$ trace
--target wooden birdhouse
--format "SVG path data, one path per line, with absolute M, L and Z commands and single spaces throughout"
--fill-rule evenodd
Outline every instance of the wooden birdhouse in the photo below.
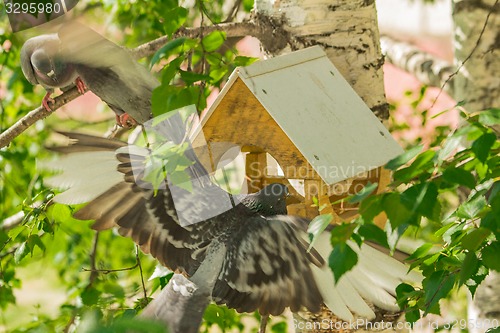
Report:
M 353 218 L 357 212 L 356 207 L 337 204 L 331 205 L 339 199 L 358 192 L 368 182 L 379 184 L 378 192 L 382 191 L 389 181 L 389 173 L 380 167 L 403 151 L 387 130 L 340 74 L 320 47 L 314 47 L 255 63 L 249 66 L 236 68 L 213 104 L 201 121 L 202 135 L 195 135 L 194 145 L 204 137 L 205 143 L 198 144 L 206 148 L 198 152 L 203 163 L 212 170 L 230 146 L 236 145 L 241 147 L 241 151 L 246 153 L 246 170 L 248 190 L 254 192 L 272 182 L 293 183 L 295 188 L 289 187 L 297 200 L 295 204 L 289 206 L 289 213 L 312 217 L 318 215 L 318 205 L 313 206 L 313 202 L 318 203 L 322 213 L 333 212 L 337 222 Z M 280 172 L 271 172 L 270 159 L 267 154 L 273 157 L 280 166 Z

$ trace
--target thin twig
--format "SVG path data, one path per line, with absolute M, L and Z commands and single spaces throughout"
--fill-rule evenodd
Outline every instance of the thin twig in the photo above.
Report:
M 8 256 L 13 254 L 17 251 L 18 247 L 16 247 L 18 246 L 14 247 L 10 250 L 2 254 L 0 254 L 0 259 L 2 259 Z
M 137 263 L 132 266 L 126 268 L 114 269 L 90 269 L 82 268 L 82 271 L 99 273 L 104 274 L 108 274 L 117 272 L 128 271 L 132 270 L 140 266 L 139 265 L 138 263 Z
M 90 267 L 91 267 L 90 271 L 89 282 L 89 286 L 91 286 L 95 281 L 98 275 L 98 272 L 96 268 L 96 258 L 99 239 L 99 231 L 95 231 L 95 233 L 91 252 L 89 257 L 90 259 Z
M 23 221 L 26 214 L 23 210 L 22 210 L 17 213 L 6 218 L 0 223 L 0 230 L 8 231 L 9 230 L 21 224 Z M 45 203 L 41 201 L 35 201 L 31 206 L 30 204 L 29 208 L 33 209 L 40 208 L 43 204 L 47 207 L 51 204 L 50 202 L 46 203 Z
M 488 13 L 485 20 L 484 24 L 477 40 L 476 43 L 471 51 L 468 55 L 452 74 L 445 80 L 431 106 L 429 109 L 432 109 L 436 103 L 438 99 L 444 90 L 445 87 L 452 78 L 457 75 L 465 64 L 472 56 L 475 52 L 478 47 L 484 33 L 486 29 L 489 19 L 491 15 L 494 11 L 496 6 L 497 5 L 499 0 L 496 0 L 490 11 Z
M 233 6 L 229 12 L 227 18 L 222 22 L 225 23 L 233 21 L 237 14 L 241 5 L 242 1 L 243 0 L 236 0 L 233 5 Z
M 149 304 L 149 300 L 147 296 L 147 292 L 144 279 L 142 267 L 139 255 L 139 248 L 136 244 L 135 250 L 136 248 L 136 265 L 138 266 L 140 273 L 142 287 L 143 291 L 144 299 L 146 303 L 146 305 Z

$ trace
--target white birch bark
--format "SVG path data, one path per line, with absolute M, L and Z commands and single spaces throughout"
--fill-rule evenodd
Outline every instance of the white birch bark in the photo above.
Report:
M 382 66 L 384 61 L 380 50 L 378 25 L 374 0 L 352 0 L 348 1 L 334 0 L 283 0 L 279 1 L 255 0 L 255 13 L 273 17 L 278 20 L 284 20 L 285 24 L 284 28 L 289 32 L 295 43 L 282 51 L 287 52 L 313 45 L 321 45 L 330 59 L 365 102 L 381 119 L 386 119 L 388 115 L 388 106 L 386 102 L 384 91 Z
M 465 108 L 471 111 L 479 111 L 487 107 L 500 106 L 500 49 L 499 45 L 500 37 L 500 7 L 497 0 L 484 0 L 480 1 L 466 0 L 454 0 L 453 17 L 455 27 L 454 36 L 455 60 L 457 67 L 466 61 L 454 81 L 454 97 L 456 101 L 466 100 Z

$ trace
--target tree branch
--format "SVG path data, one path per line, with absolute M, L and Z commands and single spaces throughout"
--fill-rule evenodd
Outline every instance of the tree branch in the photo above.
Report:
M 64 105 L 77 98 L 80 94 L 75 86 L 61 95 L 55 98 L 55 102 L 51 105 L 52 111 L 48 111 L 42 106 L 39 107 L 31 111 L 11 126 L 5 131 L 0 134 L 0 149 L 10 144 L 12 140 L 21 134 L 31 126 L 37 121 L 45 118 Z
M 236 37 L 253 36 L 259 39 L 265 48 L 271 51 L 284 48 L 289 42 L 289 34 L 282 28 L 282 24 L 268 17 L 262 15 L 255 17 L 253 21 L 234 23 L 226 23 L 210 26 L 191 28 L 180 28 L 172 37 L 164 36 L 141 45 L 132 50 L 133 56 L 138 59 L 152 55 L 168 42 L 179 37 L 184 37 L 195 38 L 201 35 L 201 30 L 205 34 L 215 31 L 225 31 L 227 37 Z M 61 95 L 55 98 L 55 103 L 51 105 L 52 111 L 47 110 L 41 106 L 31 111 L 6 130 L 0 134 L 0 148 L 6 147 L 14 139 L 25 131 L 37 121 L 43 119 L 48 116 L 54 111 L 81 95 L 76 88 L 72 88 Z
M 215 31 L 221 31 L 226 32 L 226 38 L 252 36 L 260 40 L 264 47 L 270 50 L 279 49 L 283 49 L 289 41 L 289 34 L 283 29 L 282 24 L 266 16 L 260 15 L 255 17 L 252 21 L 240 22 L 223 23 L 216 25 L 191 28 L 182 27 L 175 33 L 171 37 L 167 36 L 163 36 L 139 46 L 132 50 L 133 55 L 138 59 L 152 55 L 164 45 L 170 41 L 180 37 L 195 38 L 205 35 Z
M 456 69 L 454 65 L 423 51 L 408 43 L 396 40 L 388 36 L 381 36 L 380 40 L 382 52 L 385 56 L 388 62 L 405 71 L 413 75 L 421 82 L 426 85 L 440 88 L 444 86 L 444 90 L 450 93 L 453 93 L 453 81 L 449 78 Z M 447 85 L 443 86 L 447 80 Z

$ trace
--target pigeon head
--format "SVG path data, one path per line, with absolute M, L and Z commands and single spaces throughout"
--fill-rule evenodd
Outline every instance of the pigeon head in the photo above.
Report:
M 256 206 L 256 210 L 264 215 L 272 215 L 287 214 L 287 206 L 286 199 L 289 194 L 287 186 L 283 184 L 276 183 L 272 183 L 263 188 L 262 190 L 256 193 L 251 195 L 255 201 L 253 206 Z
M 76 73 L 70 64 L 63 62 L 57 54 L 50 54 L 43 49 L 36 49 L 31 56 L 31 63 L 36 76 L 38 80 L 41 84 L 51 88 L 67 86 L 75 80 L 77 76 Z

